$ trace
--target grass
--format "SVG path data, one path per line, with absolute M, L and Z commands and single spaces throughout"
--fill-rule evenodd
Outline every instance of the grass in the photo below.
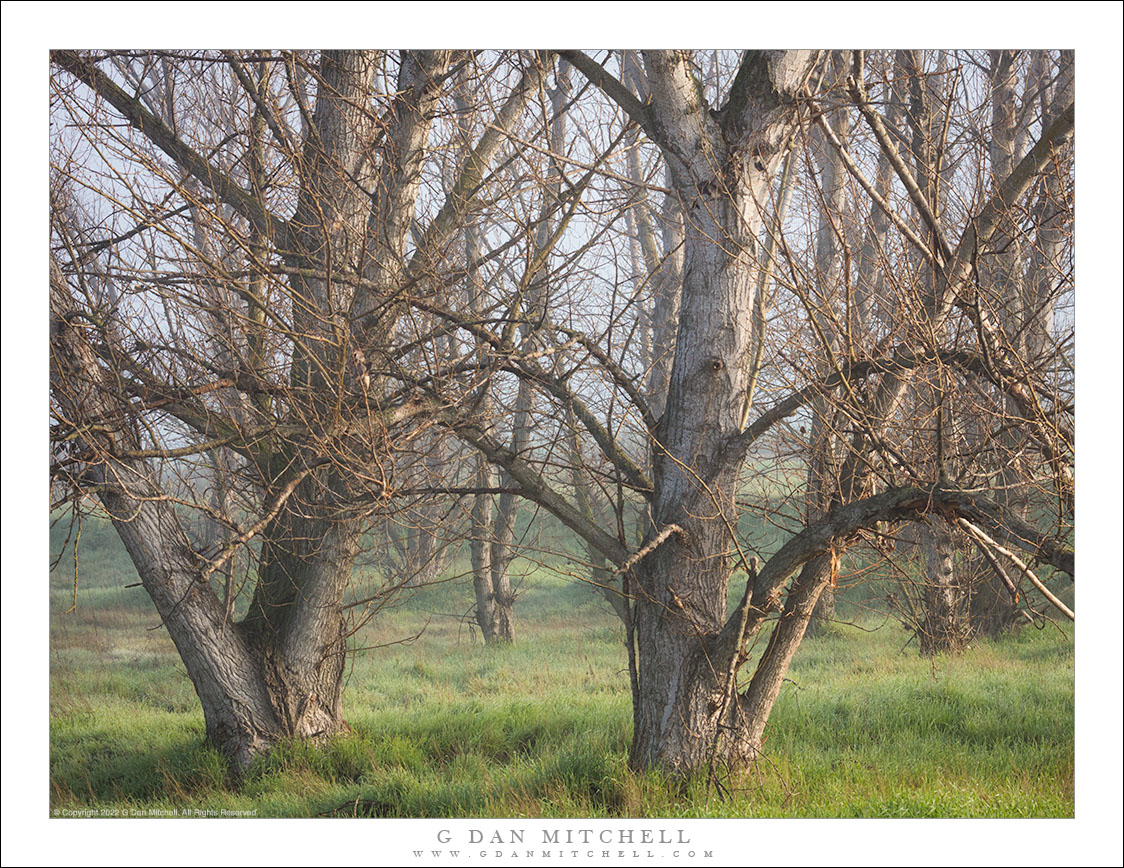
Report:
M 1074 815 L 1073 639 L 1057 630 L 1025 630 L 999 640 L 975 642 L 962 656 L 924 660 L 896 622 L 839 625 L 825 636 L 804 641 L 767 728 L 766 758 L 747 773 L 727 780 L 729 798 L 708 797 L 700 781 L 676 788 L 656 775 L 635 775 L 625 768 L 632 718 L 622 634 L 605 605 L 587 588 L 529 564 L 517 608 L 517 645 L 484 649 L 459 613 L 468 612 L 472 587 L 463 580 L 423 589 L 402 607 L 380 614 L 360 635 L 361 644 L 380 647 L 358 653 L 348 673 L 343 702 L 352 733 L 320 748 L 298 743 L 284 745 L 235 784 L 221 758 L 203 744 L 203 713 L 173 648 L 141 588 L 124 588 L 136 578 L 105 528 L 86 527 L 76 611 L 66 613 L 73 601 L 73 562 L 65 557 L 51 581 L 51 808 L 120 811 L 205 809 L 256 810 L 259 816 L 504 817 L 1065 817 Z M 424 628 L 413 644 L 386 644 Z

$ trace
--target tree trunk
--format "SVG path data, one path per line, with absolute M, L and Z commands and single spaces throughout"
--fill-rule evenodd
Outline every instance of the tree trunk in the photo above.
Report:
M 531 265 L 523 276 L 513 308 L 514 317 L 522 320 L 520 331 L 523 349 L 536 349 L 536 324 L 544 321 L 550 308 L 552 290 L 548 260 L 553 245 L 557 242 L 549 212 L 562 193 L 562 178 L 555 167 L 546 186 L 541 215 L 535 235 Z M 489 642 L 510 644 L 514 641 L 514 596 L 510 575 L 516 524 L 517 502 L 514 493 L 504 492 L 498 500 L 490 554 L 491 582 L 490 608 L 491 632 L 485 631 L 485 637 Z M 531 424 L 535 395 L 534 388 L 526 379 L 520 379 L 515 403 L 510 450 L 522 456 L 531 445 Z M 570 88 L 568 63 L 561 61 L 549 96 L 553 114 L 550 126 L 551 146 L 556 154 L 565 150 L 566 113 L 564 105 Z
M 258 605 L 254 628 L 231 621 L 229 605 L 217 596 L 204 569 L 207 562 L 192 548 L 175 509 L 156 484 L 156 473 L 143 459 L 114 457 L 118 451 L 139 448 L 109 373 L 101 367 L 81 327 L 71 323 L 72 302 L 60 268 L 51 262 L 52 385 L 60 403 L 77 417 L 105 419 L 105 431 L 88 435 L 83 444 L 91 455 L 84 482 L 94 486 L 187 669 L 204 711 L 206 738 L 241 769 L 283 737 L 332 735 L 343 728 L 339 698 L 343 669 L 344 633 L 338 604 L 355 550 L 347 545 L 347 525 L 336 521 L 317 527 L 276 519 L 267 540 L 277 540 L 286 531 L 307 549 L 299 562 L 278 557 L 279 543 L 266 542 L 263 571 L 274 578 L 263 586 L 272 589 L 277 606 Z
M 471 534 L 470 550 L 475 602 L 475 619 L 486 645 L 503 641 L 502 629 L 506 629 L 508 642 L 514 639 L 513 623 L 510 612 L 497 614 L 495 580 L 497 573 L 494 561 L 496 539 L 494 535 L 498 526 L 494 513 L 492 494 L 487 492 L 474 494 L 470 517 Z M 487 304 L 482 294 L 475 264 L 482 247 L 477 226 L 466 227 L 465 237 L 466 278 L 470 309 L 482 316 Z M 498 476 L 491 463 L 482 454 L 476 454 L 476 485 L 482 488 L 493 488 L 498 480 Z M 494 401 L 491 379 L 481 384 L 477 400 L 481 416 L 486 419 L 492 418 Z M 467 111 L 467 105 L 458 94 L 458 110 Z
M 1004 226 L 997 233 L 996 252 L 989 258 L 983 274 L 1003 295 L 998 321 L 1006 341 L 1032 369 L 1051 366 L 1049 339 L 1059 276 L 1066 268 L 1059 260 L 1068 228 L 1064 224 L 1065 211 L 1056 204 L 1065 198 L 1060 172 L 1047 172 L 1043 178 L 1042 189 L 1032 214 L 1038 230 L 1029 251 L 1021 242 L 1021 228 Z M 989 150 L 996 187 L 1023 155 L 1016 117 L 1016 85 L 1018 74 L 1015 52 L 992 50 L 992 142 Z M 1021 105 L 1023 113 L 1041 112 L 1043 126 L 1051 124 L 1073 100 L 1072 52 L 1061 52 L 1055 85 L 1049 86 L 1054 74 L 1046 52 L 1034 51 Z M 977 570 L 983 577 L 972 592 L 969 621 L 974 632 L 991 636 L 998 635 L 1021 623 L 1017 602 L 1007 586 L 1007 579 L 981 557 Z M 1025 431 L 1006 425 L 1000 435 L 997 499 L 1012 513 L 1025 519 L 1029 512 L 1030 488 L 1025 484 L 1027 464 L 1039 460 Z M 1006 411 L 1016 419 L 1021 413 L 1014 402 L 1006 398 Z M 1066 160 L 1071 152 L 1066 147 L 1061 153 Z M 1009 535 L 1003 534 L 1000 541 L 1010 543 Z M 1070 487 L 1063 482 L 1058 488 L 1064 491 Z M 1065 472 L 1055 464 L 1055 472 Z
M 922 537 L 927 577 L 924 594 L 925 616 L 918 630 L 921 655 L 932 656 L 938 653 L 957 653 L 963 649 L 966 636 L 961 613 L 960 590 L 955 577 L 952 536 L 946 523 L 940 520 L 933 520 L 922 523 Z
M 379 67 L 377 52 L 326 51 L 321 53 L 317 100 L 300 167 L 300 188 L 291 222 L 271 217 L 263 203 L 220 176 L 149 116 L 93 64 L 70 52 L 55 58 L 112 103 L 139 130 L 220 197 L 235 202 L 251 222 L 252 271 L 260 269 L 267 237 L 277 242 L 279 257 L 293 269 L 287 290 L 292 300 L 292 352 L 286 400 L 273 404 L 261 391 L 256 409 L 278 428 L 299 429 L 299 433 L 230 441 L 251 463 L 263 492 L 260 520 L 216 555 L 194 551 L 154 466 L 138 456 L 148 419 L 121 390 L 120 370 L 111 366 L 131 357 L 121 346 L 95 350 L 81 305 L 52 257 L 50 278 L 51 300 L 52 394 L 68 418 L 106 420 L 84 434 L 81 487 L 92 485 L 111 518 L 184 663 L 203 707 L 207 738 L 241 770 L 282 738 L 324 738 L 345 730 L 341 702 L 348 633 L 342 604 L 365 518 L 386 490 L 385 481 L 368 486 L 340 455 L 370 455 L 381 446 L 360 436 L 341 450 L 337 430 L 347 430 L 351 384 L 344 376 L 348 354 L 361 343 L 372 358 L 393 330 L 397 307 L 387 302 L 403 270 L 406 233 L 413 219 L 422 157 L 449 53 L 415 52 L 403 56 L 389 124 L 378 129 L 369 105 Z M 257 586 L 245 621 L 234 622 L 229 599 L 220 601 L 208 578 L 251 540 L 261 540 Z M 206 440 L 225 425 L 236 433 L 250 427 L 187 401 L 189 424 Z M 251 359 L 263 364 L 257 331 L 260 310 L 249 305 Z M 226 324 L 213 326 L 220 341 L 233 346 Z M 372 315 L 355 336 L 350 323 L 374 310 Z M 261 174 L 253 152 L 246 159 L 252 177 Z M 261 274 L 249 281 L 261 302 Z M 261 143 L 260 123 L 251 137 L 251 151 Z M 358 276 L 377 289 L 355 290 Z M 262 383 L 271 381 L 267 372 L 251 367 Z
M 474 495 L 470 518 L 471 524 L 470 554 L 475 600 L 475 618 L 486 644 L 492 642 L 495 631 L 494 600 L 492 583 L 491 548 L 491 536 L 493 528 L 493 511 L 491 494 L 482 493 Z M 497 478 L 490 463 L 482 456 L 477 456 L 476 485 L 485 488 L 493 487 Z
M 362 525 L 356 518 L 334 512 L 330 505 L 343 495 L 343 485 L 327 473 L 304 478 L 265 531 L 258 584 L 246 619 L 240 626 L 259 655 L 261 671 L 285 735 L 311 738 L 335 734 L 346 729 L 342 714 L 341 696 L 346 654 L 347 625 L 341 606 L 357 552 Z
M 812 422 L 810 434 L 811 443 L 806 500 L 806 522 L 810 523 L 820 518 L 832 504 L 846 495 L 836 490 L 839 484 L 837 474 L 831 466 L 834 462 L 835 452 L 835 435 L 825 417 L 828 402 L 822 397 L 812 401 Z M 834 619 L 835 611 L 834 589 L 829 580 L 829 565 L 821 558 L 805 566 L 800 580 L 823 586 L 806 629 L 809 636 L 825 633 L 826 624 Z
M 143 502 L 134 498 L 145 494 L 140 478 L 129 472 L 134 481 L 128 492 L 115 486 L 106 489 L 100 499 L 113 522 L 181 658 L 203 707 L 206 740 L 233 762 L 236 768 L 244 768 L 258 755 L 269 750 L 286 733 L 252 647 L 241 630 L 227 619 L 226 608 L 202 579 L 193 552 L 175 513 L 162 502 Z M 121 474 L 124 468 L 110 464 L 106 478 Z
M 1000 304 L 997 315 L 1005 340 L 1016 344 L 1020 358 L 1026 358 L 1026 317 L 1021 289 L 1022 253 L 1021 231 L 1005 221 L 996 232 L 995 252 L 981 264 L 982 279 L 995 289 Z M 1016 51 L 994 49 L 991 53 L 992 117 L 989 153 L 994 188 L 1007 176 L 1019 159 L 1016 124 L 1018 70 Z M 1018 604 L 1005 587 L 1003 578 L 984 560 L 979 566 L 984 580 L 973 595 L 970 616 L 973 630 L 983 635 L 994 636 L 1004 633 L 1017 623 Z M 1027 447 L 1025 433 L 1006 425 L 999 434 L 997 481 L 997 498 L 1008 508 L 1025 517 L 1025 506 L 1021 503 L 1025 468 L 1021 452 Z M 1019 412 L 1012 402 L 1000 394 L 997 399 L 1006 404 L 1008 412 Z
M 657 532 L 676 524 L 681 530 L 638 564 L 635 614 L 638 681 L 630 764 L 635 769 L 661 767 L 676 775 L 704 770 L 713 759 L 732 764 L 750 758 L 755 745 L 741 737 L 740 724 L 731 729 L 720 728 L 733 662 L 728 653 L 715 653 L 712 645 L 725 621 L 731 566 L 728 562 L 740 460 L 723 460 L 723 445 L 740 432 L 750 380 L 758 242 L 771 176 L 780 163 L 796 116 L 790 100 L 812 69 L 814 55 L 798 52 L 748 52 L 725 108 L 716 114 L 707 108 L 700 86 L 682 55 L 672 52 L 646 52 L 644 57 L 651 89 L 652 127 L 660 137 L 685 222 L 684 259 L 677 339 L 663 417 L 655 432 L 653 519 Z

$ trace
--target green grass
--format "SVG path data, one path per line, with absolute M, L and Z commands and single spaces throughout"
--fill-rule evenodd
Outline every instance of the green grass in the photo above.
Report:
M 728 798 L 708 797 L 700 780 L 675 788 L 656 775 L 635 775 L 625 768 L 632 718 L 621 629 L 590 589 L 527 563 L 517 608 L 517 645 L 484 649 L 466 619 L 472 592 L 466 579 L 422 589 L 402 606 L 383 612 L 358 635 L 363 646 L 381 646 L 357 653 L 347 676 L 344 703 L 352 733 L 320 748 L 297 743 L 284 746 L 234 783 L 221 757 L 203 745 L 203 719 L 192 686 L 142 589 L 123 587 L 137 579 L 104 527 L 86 527 L 77 608 L 72 612 L 73 561 L 65 557 L 51 580 L 51 808 L 256 810 L 259 816 L 718 817 L 1062 817 L 1074 815 L 1073 639 L 1057 630 L 1026 629 L 1000 640 L 975 642 L 962 656 L 925 660 L 893 620 L 870 632 L 843 624 L 801 646 L 766 732 L 766 757 L 747 773 L 726 779 Z M 426 627 L 410 645 L 390 644 Z

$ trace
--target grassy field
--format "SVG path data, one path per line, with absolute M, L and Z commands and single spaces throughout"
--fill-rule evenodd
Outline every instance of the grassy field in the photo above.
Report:
M 923 660 L 898 623 L 867 618 L 859 625 L 841 625 L 801 647 L 767 729 L 766 757 L 747 773 L 726 781 L 731 796 L 720 800 L 697 781 L 681 791 L 655 776 L 637 776 L 625 768 L 631 721 L 623 635 L 604 605 L 586 587 L 527 564 L 517 609 L 519 638 L 514 648 L 484 649 L 466 621 L 472 590 L 466 579 L 423 589 L 404 605 L 379 615 L 357 638 L 372 649 L 356 653 L 343 699 L 352 733 L 323 748 L 289 744 L 233 783 L 221 758 L 203 744 L 203 720 L 194 691 L 158 618 L 136 579 L 111 530 L 89 522 L 84 534 L 75 611 L 72 558 L 65 556 L 51 577 L 50 808 L 257 810 L 258 816 L 533 817 L 1065 817 L 1074 815 L 1074 658 L 1072 633 L 1029 628 L 997 642 L 976 642 L 960 657 Z M 422 631 L 412 644 L 387 644 Z

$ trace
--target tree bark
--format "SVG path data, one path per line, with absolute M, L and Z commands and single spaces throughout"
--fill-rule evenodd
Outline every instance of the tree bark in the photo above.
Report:
M 994 243 L 995 251 L 983 262 L 983 275 L 999 294 L 998 323 L 1005 344 L 1032 370 L 1050 366 L 1049 339 L 1058 275 L 1063 271 L 1058 262 L 1066 229 L 1058 202 L 1065 197 L 1059 172 L 1049 172 L 1044 175 L 1041 193 L 1033 211 L 1037 229 L 1033 244 L 1027 249 L 1021 238 L 1022 229 L 1013 223 L 1001 226 Z M 990 158 L 996 188 L 1023 155 L 1016 110 L 1020 107 L 1016 85 L 1018 74 L 1016 51 L 991 51 L 992 111 Z M 1028 468 L 1038 460 L 1032 438 L 1022 429 L 1006 425 L 1000 435 L 999 466 L 993 470 L 997 481 L 997 498 L 1008 511 L 1025 519 L 1029 513 L 1031 492 L 1025 481 Z M 981 557 L 976 571 L 983 577 L 972 592 L 970 614 L 972 630 L 983 635 L 1000 635 L 1020 623 L 1017 602 L 1000 570 Z M 1050 88 L 1046 67 L 1051 65 L 1046 52 L 1035 51 L 1032 57 L 1021 108 L 1023 114 L 1040 111 L 1044 125 L 1051 124 L 1072 101 L 1072 53 L 1061 52 L 1056 84 Z M 1012 396 L 998 396 L 1010 417 L 1018 417 L 1022 410 Z M 1065 479 L 1057 487 L 1064 491 L 1070 487 Z
M 644 52 L 647 89 L 631 90 L 585 53 L 561 52 L 636 122 L 662 151 L 683 222 L 683 265 L 677 336 L 666 396 L 652 395 L 648 404 L 666 408 L 651 430 L 653 461 L 652 526 L 640 558 L 616 560 L 636 573 L 634 611 L 638 670 L 631 766 L 641 769 L 659 766 L 675 774 L 690 774 L 716 762 L 736 762 L 753 757 L 791 657 L 803 636 L 810 613 L 855 530 L 903 513 L 899 490 L 870 495 L 876 475 L 902 466 L 888 440 L 916 364 L 883 371 L 857 416 L 850 451 L 839 472 L 840 499 L 825 517 L 792 538 L 769 563 L 734 617 L 724 622 L 732 557 L 744 561 L 734 529 L 737 471 L 750 443 L 810 394 L 802 390 L 747 427 L 743 416 L 751 363 L 751 329 L 755 282 L 749 278 L 760 266 L 756 240 L 771 178 L 799 115 L 795 97 L 812 78 L 817 58 L 802 52 L 746 52 L 723 108 L 711 109 L 687 55 L 677 52 Z M 1024 196 L 1054 150 L 1072 134 L 1072 107 L 1063 111 L 965 227 L 955 248 L 946 239 L 935 204 L 940 172 L 918 178 L 901 157 L 902 150 L 867 97 L 863 83 L 863 52 L 856 52 L 848 89 L 917 213 L 920 235 L 870 184 L 841 143 L 843 164 L 932 268 L 929 285 L 902 297 L 912 305 L 903 331 L 907 345 L 932 346 L 956 304 L 972 319 L 989 351 L 995 345 L 995 329 L 986 312 L 971 305 L 975 255 L 993 239 L 1005 204 Z M 727 693 L 747 640 L 760 630 L 767 615 L 787 611 L 745 694 Z M 548 490 L 536 499 L 609 555 L 614 546 Z M 515 459 L 471 431 L 475 443 L 543 488 Z M 935 508 L 928 494 L 903 511 L 916 520 Z M 784 607 L 782 583 L 802 568 Z M 1005 373 L 1012 392 L 1027 391 L 1018 379 Z M 956 500 L 939 504 L 942 509 L 964 509 Z M 839 140 L 821 120 L 829 140 Z M 810 100 L 818 120 L 825 114 Z M 925 170 L 934 162 L 922 154 Z M 1000 350 L 997 365 L 1008 365 Z
M 839 318 L 835 312 L 839 301 L 842 268 L 839 260 L 846 241 L 844 220 L 846 199 L 845 170 L 840 152 L 831 147 L 818 128 L 813 140 L 821 171 L 822 201 L 816 240 L 816 282 L 813 299 L 814 307 L 809 313 L 817 322 L 817 331 L 827 345 L 823 348 L 829 355 L 837 352 L 840 337 L 835 324 L 841 320 L 850 326 L 846 314 Z M 839 479 L 836 465 L 837 437 L 833 420 L 827 418 L 830 397 L 824 394 L 811 402 L 812 415 L 806 509 L 809 521 L 819 518 L 831 503 L 847 494 L 838 491 Z M 810 635 L 822 633 L 835 614 L 834 584 L 830 582 L 823 585 L 806 631 Z M 845 110 L 834 114 L 828 121 L 838 140 L 845 143 L 849 134 L 849 118 Z M 834 74 L 842 80 L 847 60 L 841 52 L 833 52 Z M 807 566 L 830 577 L 824 563 Z M 849 327 L 845 350 L 849 358 L 853 351 Z M 805 578 L 820 584 L 823 576 Z M 842 286 L 843 292 L 850 292 L 850 286 Z
M 548 261 L 552 246 L 557 240 L 548 214 L 562 193 L 562 178 L 556 169 L 547 184 L 529 266 L 516 290 L 519 296 L 513 304 L 514 315 L 519 320 L 523 349 L 533 350 L 536 346 L 536 325 L 547 319 L 552 291 Z M 499 496 L 491 539 L 490 564 L 491 573 L 490 606 L 490 629 L 485 631 L 485 639 L 490 643 L 512 644 L 515 640 L 514 617 L 515 596 L 511 585 L 510 566 L 514 558 L 513 546 L 516 528 L 517 499 L 513 493 L 506 491 Z M 514 408 L 510 451 L 517 455 L 525 455 L 531 444 L 531 424 L 535 395 L 534 386 L 526 379 L 520 379 Z M 561 60 L 555 79 L 555 86 L 549 93 L 552 115 L 550 126 L 551 150 L 561 154 L 565 148 L 566 115 L 564 106 L 569 90 L 569 65 Z
M 73 419 L 99 420 L 79 444 L 90 456 L 84 475 L 84 484 L 93 487 L 119 535 L 180 656 L 202 704 L 208 740 L 242 767 L 284 735 L 251 647 L 243 634 L 227 621 L 227 610 L 201 572 L 199 560 L 170 502 L 154 483 L 154 471 L 143 460 L 115 458 L 117 450 L 137 447 L 113 382 L 100 363 L 78 318 L 61 268 L 52 256 L 50 263 L 51 365 L 52 388 L 63 410 Z
M 793 97 L 811 72 L 816 56 L 800 52 L 747 52 L 725 108 L 712 114 L 685 58 L 674 52 L 645 52 L 644 57 L 651 93 L 647 128 L 664 151 L 685 224 L 683 273 L 675 350 L 663 417 L 655 433 L 653 533 L 673 523 L 684 530 L 639 563 L 634 611 L 638 665 L 637 710 L 629 764 L 636 769 L 660 767 L 678 775 L 704 770 L 716 752 L 722 761 L 736 762 L 750 755 L 736 728 L 729 737 L 719 727 L 730 661 L 713 654 L 710 645 L 725 621 L 730 567 L 725 554 L 730 546 L 739 461 L 722 464 L 723 445 L 741 430 L 752 362 L 752 329 L 758 246 L 768 188 L 796 119 Z
M 938 653 L 954 654 L 962 650 L 966 637 L 961 611 L 961 593 L 954 569 L 952 534 L 945 522 L 929 521 L 922 524 L 922 539 L 925 556 L 927 578 L 924 595 L 925 616 L 918 629 L 920 651 L 923 656 L 932 656 Z

